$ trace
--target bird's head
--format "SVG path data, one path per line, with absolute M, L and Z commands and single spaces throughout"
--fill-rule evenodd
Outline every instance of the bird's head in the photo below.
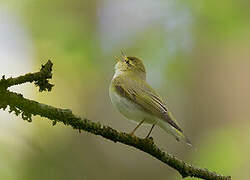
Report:
M 115 57 L 117 61 L 117 65 L 116 63 L 115 68 L 116 72 L 123 73 L 130 73 L 136 76 L 138 76 L 144 79 L 146 78 L 146 73 L 145 66 L 143 64 L 142 60 L 136 57 L 128 56 L 127 57 L 123 51 L 121 51 L 122 56 L 121 59 L 119 57 Z

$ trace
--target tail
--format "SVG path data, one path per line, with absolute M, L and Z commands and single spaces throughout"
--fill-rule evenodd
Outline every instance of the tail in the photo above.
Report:
M 188 146 L 193 147 L 192 143 L 191 142 L 188 137 L 184 135 L 184 133 L 170 125 L 169 123 L 163 121 L 159 121 L 158 125 L 165 131 L 170 134 L 174 136 L 177 141 L 180 141 L 186 143 Z
M 182 133 L 184 137 L 184 142 L 189 146 L 193 148 L 194 148 L 193 145 L 188 137 Z

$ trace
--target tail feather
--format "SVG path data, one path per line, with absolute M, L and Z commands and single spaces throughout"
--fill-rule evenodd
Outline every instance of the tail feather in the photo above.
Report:
M 192 143 L 191 142 L 188 137 L 184 135 L 184 133 L 175 128 L 169 124 L 165 122 L 161 121 L 159 121 L 158 125 L 165 131 L 170 134 L 174 136 L 177 141 L 180 141 L 185 143 L 191 147 L 193 147 Z
M 185 137 L 185 142 L 188 146 L 193 147 L 193 145 L 188 137 L 184 135 Z

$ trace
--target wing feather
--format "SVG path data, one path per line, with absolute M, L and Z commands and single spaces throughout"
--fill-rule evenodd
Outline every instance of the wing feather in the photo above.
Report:
M 136 79 L 131 80 L 130 78 L 124 79 L 120 77 L 115 78 L 117 79 L 113 79 L 116 81 L 114 87 L 117 92 L 122 96 L 127 98 L 137 104 L 147 112 L 156 116 L 170 124 L 173 127 L 181 132 L 182 132 L 181 128 L 179 127 L 177 123 L 171 115 L 162 99 L 161 98 L 145 81 L 140 81 Z

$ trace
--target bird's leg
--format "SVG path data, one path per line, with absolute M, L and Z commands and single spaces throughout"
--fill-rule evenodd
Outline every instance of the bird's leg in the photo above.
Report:
M 133 136 L 135 132 L 139 127 L 140 126 L 143 124 L 144 120 L 142 120 L 135 128 L 130 134 L 132 136 Z
M 153 124 L 147 136 L 145 137 L 148 138 L 149 137 L 155 125 L 156 124 Z

